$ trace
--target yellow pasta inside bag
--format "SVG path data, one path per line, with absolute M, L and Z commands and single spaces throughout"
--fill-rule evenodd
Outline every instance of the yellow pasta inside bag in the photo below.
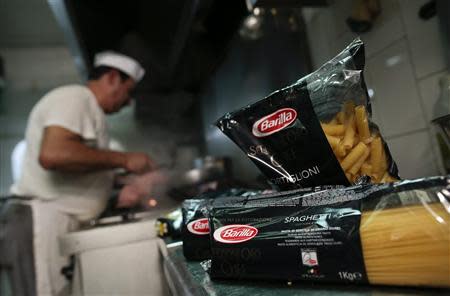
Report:
M 388 165 L 381 137 L 376 133 L 370 132 L 368 114 L 366 108 L 362 105 L 355 106 L 351 100 L 344 103 L 342 111 L 338 112 L 330 121 L 321 123 L 322 128 L 331 147 L 343 170 L 348 180 L 353 183 L 361 176 L 369 176 L 372 183 L 384 183 L 397 181 L 397 179 L 391 176 L 387 170 Z

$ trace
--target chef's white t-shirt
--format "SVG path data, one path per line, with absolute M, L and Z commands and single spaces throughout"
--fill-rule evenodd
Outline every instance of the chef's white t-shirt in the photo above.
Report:
M 81 221 L 91 219 L 98 215 L 104 208 L 111 193 L 113 178 L 113 173 L 109 170 L 86 173 L 67 173 L 45 170 L 38 162 L 42 137 L 45 128 L 51 126 L 58 126 L 66 129 L 81 136 L 86 145 L 95 148 L 108 149 L 109 141 L 105 116 L 94 95 L 87 87 L 80 85 L 69 85 L 54 89 L 43 97 L 34 107 L 28 121 L 25 137 L 27 146 L 20 178 L 11 188 L 11 194 L 34 197 L 53 204 L 63 212 L 74 216 Z

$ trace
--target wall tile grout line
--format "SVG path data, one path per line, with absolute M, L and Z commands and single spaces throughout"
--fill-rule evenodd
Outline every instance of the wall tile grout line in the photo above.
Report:
M 404 29 L 405 33 L 405 38 L 408 46 L 407 47 L 408 53 L 410 58 L 410 62 L 413 68 L 413 73 L 415 80 L 416 90 L 418 94 L 419 98 L 419 105 L 422 111 L 422 117 L 427 121 L 425 102 L 419 87 L 419 78 L 417 75 L 417 71 L 411 48 L 411 44 L 406 28 L 406 24 L 403 12 L 400 6 L 400 19 Z M 430 128 L 430 123 L 426 121 L 428 128 L 427 130 L 428 136 L 430 143 L 430 147 L 432 155 L 433 153 L 433 158 L 435 169 L 439 170 L 441 166 L 439 163 L 439 157 L 436 153 L 436 151 L 433 146 L 435 142 L 432 134 Z
M 443 68 L 429 73 L 425 75 L 422 77 L 416 77 L 416 80 L 420 82 L 422 82 L 422 81 L 427 79 L 433 76 L 441 73 L 442 72 L 446 72 L 447 70 L 445 66 Z
M 382 53 L 383 51 L 392 46 L 396 43 L 403 40 L 404 38 L 406 41 L 406 34 L 405 32 L 402 36 L 396 39 L 389 43 L 384 47 L 382 49 L 378 50 L 370 55 L 367 55 L 366 58 L 366 63 L 367 65 L 367 61 L 371 60 L 371 59 L 376 57 L 377 55 Z
M 383 137 L 387 140 L 392 140 L 407 136 L 409 136 L 418 133 L 426 131 L 427 132 L 429 131 L 430 127 L 426 126 L 428 127 L 413 130 L 411 131 L 406 132 L 392 135 Z

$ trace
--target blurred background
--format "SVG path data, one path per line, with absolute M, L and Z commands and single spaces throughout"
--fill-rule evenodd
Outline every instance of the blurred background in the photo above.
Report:
M 37 100 L 50 89 L 64 84 L 84 82 L 94 54 L 100 50 L 113 49 L 127 53 L 141 61 L 149 72 L 134 93 L 134 105 L 108 119 L 116 148 L 147 152 L 162 165 L 174 170 L 184 171 L 203 165 L 207 156 L 221 160 L 226 159 L 234 179 L 250 184 L 258 184 L 259 172 L 240 150 L 214 126 L 214 121 L 227 112 L 255 101 L 311 72 L 340 51 L 357 35 L 366 43 L 366 79 L 373 106 L 373 119 L 379 126 L 399 167 L 401 178 L 412 178 L 445 173 L 430 122 L 433 118 L 449 113 L 448 102 L 441 100 L 448 85 L 448 5 L 445 1 L 407 0 L 381 0 L 369 17 L 357 1 L 232 0 L 141 1 L 35 0 L 0 0 L 0 195 L 6 195 L 20 166 L 14 156 L 23 137 L 29 112 Z M 347 19 L 363 21 L 354 23 Z

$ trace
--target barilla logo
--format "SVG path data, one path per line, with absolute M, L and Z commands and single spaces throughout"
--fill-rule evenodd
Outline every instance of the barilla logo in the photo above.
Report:
M 264 137 L 270 135 L 279 131 L 286 127 L 295 121 L 297 117 L 297 113 L 294 109 L 290 108 L 283 108 L 260 119 L 254 123 L 252 130 L 253 135 L 257 137 Z
M 256 236 L 258 232 L 258 229 L 252 226 L 236 224 L 237 225 L 229 225 L 218 228 L 214 233 L 214 239 L 219 242 L 230 244 L 241 243 L 249 240 Z
M 208 219 L 206 218 L 200 218 L 202 219 L 198 219 L 189 223 L 188 223 L 187 227 L 188 231 L 194 234 L 201 235 L 205 235 L 209 234 L 209 230 Z

